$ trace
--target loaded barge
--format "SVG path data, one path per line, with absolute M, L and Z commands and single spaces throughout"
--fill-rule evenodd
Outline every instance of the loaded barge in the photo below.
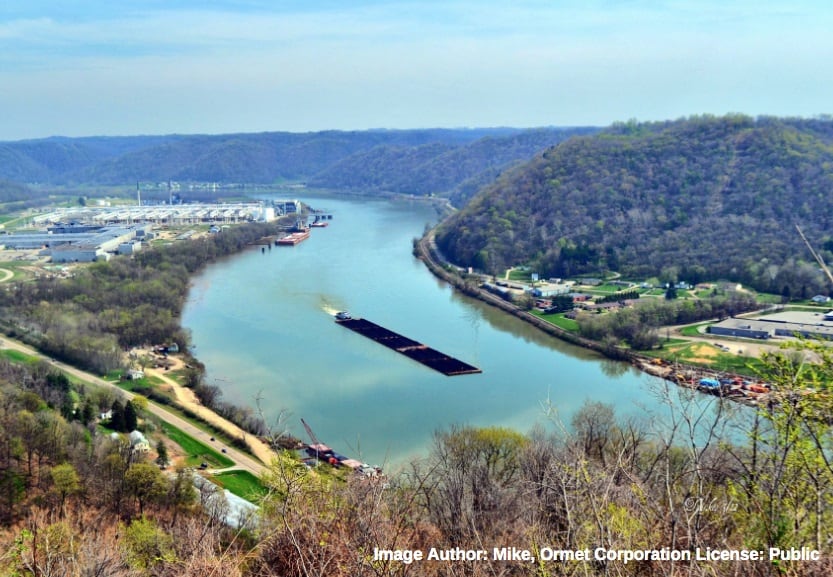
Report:
M 275 244 L 281 246 L 294 246 L 307 239 L 310 235 L 309 231 L 300 231 L 298 232 L 293 232 L 277 240 Z
M 428 367 L 449 376 L 480 373 L 482 370 L 427 346 L 383 327 L 365 319 L 354 318 L 346 312 L 339 312 L 336 316 L 336 323 L 379 343 Z

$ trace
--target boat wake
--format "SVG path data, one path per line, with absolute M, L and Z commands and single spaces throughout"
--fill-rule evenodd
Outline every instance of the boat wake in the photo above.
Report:
M 335 316 L 337 312 L 342 309 L 333 307 L 330 303 L 323 299 L 320 305 L 321 310 L 326 313 L 332 316 Z

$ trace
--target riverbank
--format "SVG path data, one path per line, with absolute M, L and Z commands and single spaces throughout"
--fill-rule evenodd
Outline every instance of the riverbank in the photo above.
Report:
M 451 285 L 462 293 L 485 302 L 521 319 L 548 334 L 570 343 L 600 353 L 609 359 L 632 362 L 636 355 L 629 351 L 616 347 L 611 347 L 595 341 L 589 340 L 546 321 L 526 311 L 514 304 L 498 296 L 480 289 L 477 283 L 470 282 L 459 275 L 449 271 L 447 267 L 452 267 L 440 255 L 435 243 L 433 230 L 416 242 L 414 249 L 415 255 L 420 258 L 433 274 Z
M 526 322 L 550 335 L 570 343 L 596 352 L 612 360 L 627 362 L 644 373 L 670 381 L 682 387 L 722 397 L 753 406 L 769 403 L 769 392 L 762 383 L 751 382 L 738 375 L 680 363 L 671 364 L 620 347 L 610 346 L 580 336 L 546 321 L 502 298 L 480 288 L 476 282 L 472 282 L 452 270 L 453 266 L 444 259 L 437 248 L 433 230 L 415 242 L 414 253 L 433 274 L 468 296 L 478 299 Z M 702 385 L 707 380 L 710 386 Z M 720 385 L 712 386 L 716 382 Z
M 192 390 L 184 386 L 166 374 L 167 370 L 176 371 L 182 369 L 184 365 L 184 361 L 175 355 L 169 355 L 170 367 L 166 370 L 150 367 L 144 369 L 145 375 L 162 382 L 171 393 L 175 399 L 175 405 L 208 424 L 213 428 L 225 434 L 230 438 L 242 441 L 251 453 L 264 464 L 268 465 L 278 457 L 277 453 L 258 437 L 245 431 L 237 425 L 219 415 L 201 403 Z M 137 354 L 152 355 L 151 351 L 136 350 Z

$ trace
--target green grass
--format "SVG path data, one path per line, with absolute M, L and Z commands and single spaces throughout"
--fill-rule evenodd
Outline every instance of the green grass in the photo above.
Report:
M 230 471 L 211 476 L 211 480 L 218 485 L 236 495 L 251 502 L 256 503 L 262 498 L 267 495 L 268 491 L 261 483 L 257 477 L 248 471 Z
M 19 351 L 10 349 L 1 349 L 0 354 L 6 359 L 14 363 L 33 364 L 37 363 L 41 357 L 28 355 Z
M 187 378 L 186 369 L 184 368 L 166 372 L 166 376 L 171 379 L 183 386 L 186 386 Z
M 760 303 L 767 304 L 781 304 L 783 297 L 780 295 L 765 293 L 756 293 L 756 301 Z
M 109 372 L 103 376 L 103 379 L 112 382 L 116 382 L 120 381 L 123 372 L 120 368 Z
M 574 320 L 566 318 L 563 313 L 550 314 L 546 314 L 536 311 L 531 311 L 533 315 L 537 316 L 542 319 L 565 330 L 572 332 L 576 332 L 580 329 L 578 323 Z
M 167 436 L 174 442 L 180 446 L 186 455 L 186 462 L 187 466 L 198 467 L 203 461 L 213 467 L 226 467 L 233 466 L 234 462 L 224 455 L 210 447 L 188 435 L 179 429 L 167 423 L 163 422 L 161 427 Z
M 30 280 L 34 278 L 34 274 L 28 267 L 32 266 L 32 262 L 22 261 L 0 261 L 0 268 L 11 271 L 13 275 L 7 282 L 15 282 L 19 281 Z M 6 275 L 2 275 L 1 279 Z
M 182 409 L 178 406 L 174 404 L 172 399 L 171 404 L 163 405 L 156 403 L 167 412 L 177 416 L 188 422 L 211 436 L 215 437 L 217 442 L 230 446 L 235 446 L 236 449 L 248 454 L 254 456 L 248 448 L 243 448 L 235 444 L 231 436 L 195 415 Z
M 596 286 L 590 289 L 585 292 L 597 292 L 603 294 L 612 294 L 626 289 L 627 287 L 616 285 L 605 284 Z
M 712 324 L 710 323 L 699 323 L 701 324 L 690 325 L 685 327 L 681 329 L 681 333 L 685 336 L 703 336 L 703 333 L 699 332 L 699 328 L 705 326 Z
M 679 339 L 671 338 L 667 339 L 663 338 L 662 343 L 663 347 L 667 347 L 672 346 L 685 344 L 691 342 L 685 339 Z

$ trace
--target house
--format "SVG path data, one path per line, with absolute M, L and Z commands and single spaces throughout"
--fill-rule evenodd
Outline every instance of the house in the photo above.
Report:
M 826 303 L 830 301 L 831 300 L 829 296 L 821 295 L 815 295 L 812 299 L 811 298 L 812 302 L 821 304 L 822 303 Z
M 574 303 L 586 302 L 592 300 L 592 295 L 585 293 L 570 293 Z
M 132 451 L 141 452 L 148 452 L 150 449 L 150 444 L 145 436 L 139 430 L 135 430 L 130 432 L 128 436 L 130 442 L 130 446 Z
M 136 380 L 144 378 L 144 374 L 142 370 L 130 369 L 124 373 L 123 378 L 126 380 Z

